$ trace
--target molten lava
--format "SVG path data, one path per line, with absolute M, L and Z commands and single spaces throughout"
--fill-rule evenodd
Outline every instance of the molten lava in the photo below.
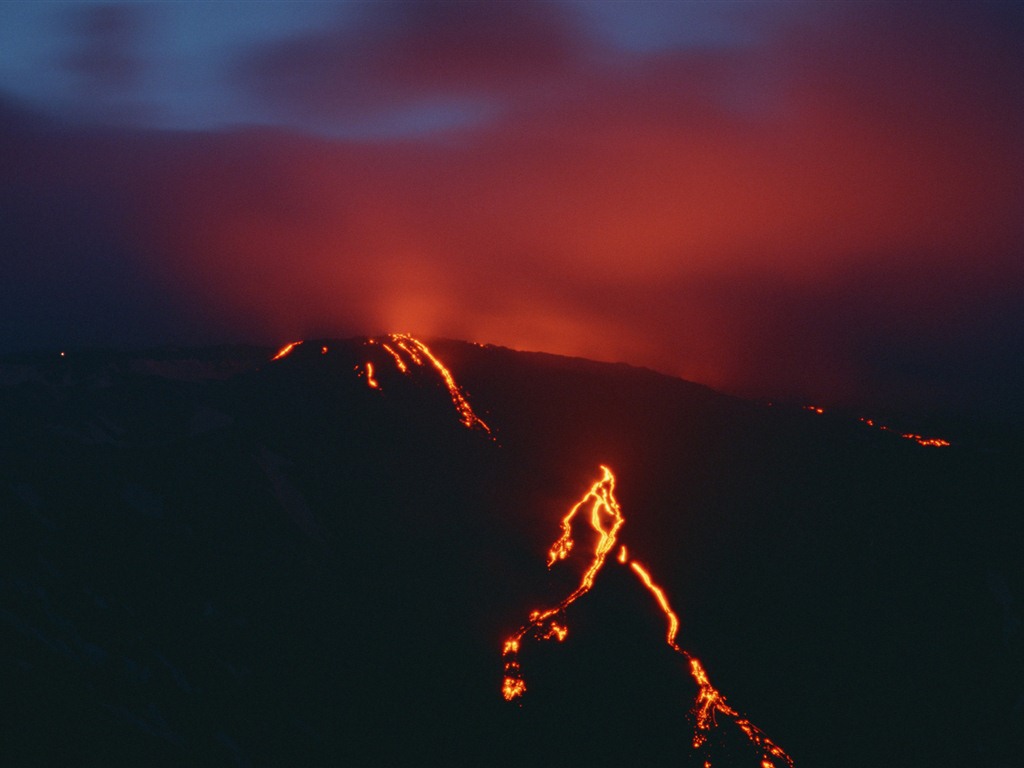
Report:
M 289 355 L 295 348 L 304 342 L 300 340 L 298 341 L 290 342 L 280 349 L 271 359 L 271 361 L 279 360 Z
M 410 374 L 410 366 L 430 367 L 438 374 L 447 391 L 463 425 L 469 429 L 479 429 L 491 436 L 491 428 L 475 413 L 468 400 L 468 396 L 456 382 L 450 371 L 426 344 L 409 334 L 394 333 L 387 336 L 388 341 L 380 341 L 372 337 L 366 341 L 366 346 L 378 346 L 385 351 L 401 374 Z M 355 366 L 356 375 L 365 379 L 369 387 L 378 391 L 382 389 L 380 381 L 376 378 L 374 361 L 367 361 L 364 366 Z M 289 356 L 304 341 L 299 340 L 285 344 L 270 360 L 277 361 Z M 324 345 L 319 348 L 322 356 L 328 354 L 328 347 Z
M 898 435 L 904 439 L 912 440 L 923 446 L 930 447 L 947 447 L 951 445 L 949 441 L 939 438 L 930 437 L 930 438 L 914 433 L 900 433 L 886 425 L 877 423 L 871 419 L 862 417 L 858 420 L 870 427 L 873 427 L 882 431 L 892 432 Z
M 365 368 L 365 374 L 368 386 L 374 389 L 379 389 L 380 385 L 378 381 L 374 377 L 373 365 L 372 362 L 367 362 Z
M 876 423 L 873 419 L 862 417 L 858 420 L 870 427 L 878 429 L 882 431 L 892 432 L 905 439 L 912 440 L 923 446 L 930 447 L 947 447 L 951 445 L 949 441 L 939 438 L 927 438 L 919 434 L 913 433 L 900 433 L 888 426 L 883 424 Z M 802 409 L 807 410 L 819 415 L 824 414 L 824 409 L 820 407 L 812 405 L 805 405 Z
M 367 345 L 379 345 L 393 360 L 398 371 L 403 374 L 408 374 L 411 365 L 425 367 L 428 362 L 441 378 L 463 425 L 469 429 L 479 429 L 491 435 L 491 429 L 473 410 L 464 391 L 459 387 L 450 371 L 430 349 L 423 342 L 408 334 L 394 334 L 388 335 L 389 343 L 370 338 Z M 368 362 L 368 383 L 372 378 L 372 365 Z
M 528 691 L 517 656 L 525 639 L 564 641 L 569 631 L 563 618 L 567 608 L 591 590 L 610 553 L 615 549 L 625 519 L 615 495 L 615 476 L 608 466 L 601 466 L 601 475 L 561 519 L 561 534 L 548 551 L 548 568 L 569 558 L 574 550 L 573 526 L 579 517 L 586 518 L 597 537 L 588 565 L 576 587 L 564 598 L 552 606 L 531 612 L 526 623 L 505 641 L 502 652 L 504 667 L 502 694 L 509 702 L 521 697 Z M 665 640 L 671 649 L 686 660 L 686 667 L 698 690 L 690 714 L 694 723 L 693 748 L 705 750 L 709 734 L 719 715 L 728 718 L 761 753 L 761 768 L 777 768 L 776 760 L 792 768 L 793 762 L 790 756 L 747 719 L 727 704 L 725 698 L 711 683 L 701 662 L 676 643 L 680 623 L 663 588 L 656 583 L 647 569 L 629 556 L 626 546 L 619 545 L 616 562 L 630 568 L 664 614 L 667 624 Z M 374 355 L 377 364 L 391 360 L 399 374 L 408 375 L 413 367 L 433 368 L 444 384 L 462 424 L 469 429 L 479 429 L 490 435 L 492 430 L 473 410 L 464 391 L 460 388 L 449 370 L 425 344 L 408 334 L 390 334 L 386 340 L 367 339 L 366 346 L 380 348 L 385 354 Z M 374 390 L 383 391 L 372 359 L 355 367 L 356 372 Z M 924 445 L 949 445 L 946 441 L 913 434 L 904 434 Z M 272 359 L 276 361 L 288 356 L 303 341 L 294 341 L 281 348 Z M 817 406 L 806 407 L 820 415 L 825 411 Z M 704 768 L 711 768 L 711 760 L 705 759 Z M 321 354 L 328 354 L 327 346 L 321 346 Z M 868 425 L 875 426 L 870 420 L 862 419 Z
M 561 620 L 565 610 L 578 599 L 591 590 L 608 554 L 615 546 L 619 532 L 625 520 L 614 494 L 615 476 L 607 466 L 601 466 L 602 475 L 571 508 L 561 521 L 562 534 L 549 550 L 548 567 L 569 557 L 573 549 L 572 525 L 581 509 L 589 506 L 589 524 L 598 536 L 589 565 L 577 587 L 567 596 L 553 606 L 531 612 L 527 623 L 505 641 L 503 648 L 504 670 L 502 693 L 506 700 L 511 701 L 523 696 L 527 688 L 517 656 L 525 638 L 563 641 L 569 631 Z M 700 661 L 675 643 L 680 623 L 663 589 L 655 583 L 650 574 L 640 563 L 630 560 L 626 547 L 621 545 L 616 559 L 621 564 L 628 565 L 657 603 L 667 620 L 666 643 L 677 653 L 686 659 L 689 673 L 697 685 L 698 692 L 690 713 L 694 721 L 693 748 L 698 749 L 706 746 L 709 732 L 716 723 L 716 714 L 731 719 L 748 740 L 760 751 L 762 768 L 775 768 L 777 760 L 793 768 L 793 762 L 787 753 L 747 719 L 727 704 L 725 698 L 711 683 Z M 704 760 L 705 768 L 711 768 L 711 760 Z

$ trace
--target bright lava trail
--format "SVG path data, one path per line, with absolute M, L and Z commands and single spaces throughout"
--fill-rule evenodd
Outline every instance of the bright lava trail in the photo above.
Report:
M 563 641 L 569 631 L 562 622 L 565 609 L 589 591 L 617 540 L 618 534 L 625 520 L 614 494 L 615 476 L 607 466 L 601 466 L 602 475 L 572 507 L 561 521 L 562 534 L 549 550 L 548 567 L 568 557 L 573 549 L 572 526 L 577 514 L 588 505 L 590 525 L 599 536 L 589 565 L 577 587 L 558 603 L 548 608 L 531 612 L 526 623 L 505 641 L 503 648 L 504 670 L 502 694 L 509 702 L 523 695 L 527 689 L 518 658 L 521 643 L 526 639 Z M 725 698 L 711 683 L 700 661 L 675 642 L 680 623 L 662 588 L 655 583 L 650 574 L 639 562 L 630 559 L 625 546 L 621 546 L 616 560 L 623 565 L 628 565 L 656 601 L 667 620 L 666 643 L 677 653 L 686 659 L 689 673 L 699 688 L 691 712 L 694 722 L 693 748 L 703 749 L 718 715 L 731 719 L 745 736 L 761 752 L 761 768 L 775 768 L 779 761 L 792 768 L 794 764 L 789 755 L 748 719 L 727 704 Z M 711 768 L 711 760 L 705 760 L 704 768 Z

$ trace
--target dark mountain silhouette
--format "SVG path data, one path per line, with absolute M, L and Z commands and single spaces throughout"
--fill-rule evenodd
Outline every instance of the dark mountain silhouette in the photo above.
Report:
M 955 441 L 951 448 L 928 448 L 844 416 L 749 402 L 643 369 L 441 340 L 430 343 L 493 433 L 465 426 L 442 379 L 428 364 L 403 375 L 379 345 L 353 340 L 308 341 L 272 363 L 273 350 L 237 347 L 8 356 L 0 366 L 0 762 L 13 765 L 586 765 L 701 765 L 688 712 L 697 688 L 665 641 L 665 616 L 627 568 L 606 566 L 590 593 L 566 610 L 566 641 L 525 644 L 520 656 L 529 691 L 515 704 L 501 698 L 502 644 L 533 609 L 559 601 L 580 577 L 578 565 L 544 568 L 560 519 L 608 464 L 625 517 L 621 540 L 658 578 L 681 621 L 678 643 L 700 658 L 720 692 L 803 766 L 1024 766 L 1024 664 L 1021 452 L 1010 439 Z M 760 755 L 727 718 L 719 718 L 708 751 L 715 766 L 758 766 Z

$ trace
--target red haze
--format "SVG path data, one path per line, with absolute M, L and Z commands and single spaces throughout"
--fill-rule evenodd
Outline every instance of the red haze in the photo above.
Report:
M 476 11 L 472 67 L 443 46 L 413 45 L 416 27 L 403 27 L 408 51 L 420 53 L 425 66 L 362 55 L 356 70 L 340 33 L 255 52 L 237 74 L 266 99 L 329 118 L 345 106 L 323 96 L 333 76 L 351 76 L 348 87 L 369 95 L 382 82 L 396 98 L 419 89 L 496 100 L 498 116 L 437 136 L 373 143 L 251 129 L 214 134 L 50 135 L 5 132 L 2 152 L 17 168 L 4 194 L 23 195 L 34 186 L 61 201 L 91 199 L 98 212 L 88 220 L 188 318 L 164 321 L 170 335 L 187 331 L 272 342 L 310 334 L 405 330 L 641 364 L 731 390 L 825 402 L 886 398 L 905 404 L 993 404 L 1018 389 L 1020 366 L 1009 353 L 1022 339 L 1022 200 L 1024 113 L 1020 88 L 1010 88 L 1024 69 L 1021 47 L 989 17 L 951 7 L 934 16 L 857 4 L 855 18 L 816 17 L 799 29 L 775 31 L 747 48 L 597 56 L 593 43 L 575 44 L 565 31 L 519 17 L 509 46 L 488 57 L 494 12 Z M 508 58 L 541 49 L 529 79 L 503 75 Z M 27 220 L 47 212 L 39 201 L 18 215 Z M 288 92 L 288 84 L 306 77 L 316 88 Z

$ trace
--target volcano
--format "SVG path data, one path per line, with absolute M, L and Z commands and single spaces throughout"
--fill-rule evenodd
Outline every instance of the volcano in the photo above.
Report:
M 309 339 L 279 348 L 231 347 L 24 354 L 0 359 L 0 702 L 0 762 L 13 765 L 634 765 L 713 766 L 1024 765 L 1024 667 L 1021 450 L 1014 430 L 929 433 L 930 424 L 879 426 L 876 416 L 744 400 L 646 369 L 395 333 L 372 339 Z M 710 695 L 691 664 L 696 662 L 724 704 L 711 703 L 702 729 L 699 703 Z

